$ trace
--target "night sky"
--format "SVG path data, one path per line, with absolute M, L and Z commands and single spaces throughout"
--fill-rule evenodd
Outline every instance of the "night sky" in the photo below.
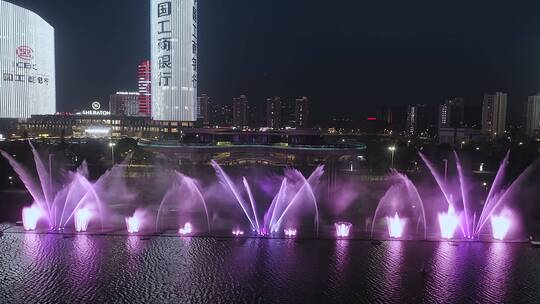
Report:
M 540 92 L 540 1 L 350 1 L 282 0 L 264 1 L 242 0 L 199 0 L 199 94 L 207 92 L 216 102 L 224 103 L 241 94 L 246 94 L 251 102 L 260 104 L 268 97 L 276 95 L 285 98 L 305 95 L 311 97 L 314 119 L 321 120 L 333 115 L 346 115 L 353 118 L 363 118 L 371 114 L 376 106 L 421 103 L 436 104 L 451 96 L 464 96 L 469 103 L 480 105 L 483 93 L 501 91 L 508 92 L 512 121 L 519 120 L 527 96 Z M 58 110 L 63 111 L 85 108 L 93 100 L 107 101 L 110 94 L 120 90 L 136 90 L 136 69 L 139 61 L 149 57 L 149 0 L 9 0 L 15 4 L 33 10 L 56 28 L 57 82 Z

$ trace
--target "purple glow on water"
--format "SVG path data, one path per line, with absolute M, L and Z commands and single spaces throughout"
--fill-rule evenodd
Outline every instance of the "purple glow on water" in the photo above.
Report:
M 288 228 L 284 230 L 285 237 L 286 236 L 292 238 L 292 237 L 296 237 L 297 233 L 297 230 L 292 228 Z
M 491 216 L 491 222 L 493 238 L 499 240 L 504 240 L 509 230 L 511 225 L 511 221 L 510 218 L 501 215 L 499 216 Z
M 336 231 L 336 236 L 339 238 L 344 238 L 349 237 L 352 226 L 352 224 L 351 223 L 343 222 L 339 222 L 334 224 Z
M 44 213 L 42 209 L 38 206 L 34 204 L 31 207 L 27 207 L 23 208 L 22 213 L 23 226 L 26 231 L 32 231 L 36 229 L 38 221 L 44 216 Z
M 81 208 L 76 211 L 75 216 L 75 228 L 77 232 L 85 232 L 87 231 L 89 222 L 92 217 L 92 213 L 89 209 L 85 207 L 86 208 Z
M 402 219 L 400 219 L 398 214 L 396 211 L 394 218 L 388 217 L 386 219 L 389 232 L 389 236 L 392 238 L 400 238 L 402 237 L 405 224 L 405 221 Z
M 449 239 L 453 238 L 455 232 L 459 224 L 459 216 L 455 214 L 454 206 L 450 205 L 447 213 L 442 213 L 438 215 L 439 223 L 440 227 L 441 237 L 445 239 Z
M 141 218 L 137 216 L 137 213 L 136 213 L 131 217 L 127 217 L 125 220 L 127 228 L 128 233 L 132 234 L 137 233 L 139 232 L 142 220 Z
M 192 233 L 193 232 L 193 228 L 192 224 L 188 222 L 189 223 L 185 223 L 184 227 L 180 228 L 179 230 L 179 234 L 182 235 L 188 235 Z
M 232 233 L 233 235 L 239 237 L 237 236 L 241 236 L 244 235 L 244 231 L 243 231 L 239 229 L 236 229 L 232 231 Z

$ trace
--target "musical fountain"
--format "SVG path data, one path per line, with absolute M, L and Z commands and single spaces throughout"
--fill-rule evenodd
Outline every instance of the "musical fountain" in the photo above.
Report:
M 427 211 L 419 189 L 405 174 L 392 170 L 389 175 L 389 187 L 378 203 L 372 216 L 369 220 L 371 239 L 428 240 L 517 240 L 518 213 L 512 203 L 522 183 L 530 178 L 540 161 L 535 161 L 512 182 L 506 186 L 505 178 L 510 156 L 509 151 L 502 162 L 485 199 L 480 205 L 471 196 L 471 185 L 467 178 L 458 154 L 454 153 L 457 174 L 454 182 L 448 182 L 446 174 L 443 178 L 434 165 L 424 154 L 420 155 L 436 184 L 444 205 L 443 211 L 439 205 L 430 203 Z M 18 175 L 33 199 L 32 205 L 22 209 L 23 228 L 27 231 L 34 231 L 45 227 L 52 232 L 61 232 L 69 228 L 77 232 L 104 231 L 106 224 L 112 229 L 117 229 L 117 224 L 104 218 L 114 218 L 116 211 L 111 210 L 110 196 L 113 179 L 124 183 L 122 176 L 124 166 L 115 166 L 93 182 L 89 180 L 88 166 L 83 162 L 76 171 L 53 175 L 51 163 L 47 168 L 34 146 L 30 142 L 37 178 L 5 151 L 0 151 Z M 236 183 L 217 162 L 211 161 L 217 179 L 210 183 L 226 191 L 237 206 L 236 211 L 246 220 L 226 229 L 235 237 L 248 236 L 294 238 L 312 229 L 305 227 L 306 219 L 313 224 L 313 234 L 319 236 L 320 215 L 317 188 L 324 173 L 324 166 L 317 167 L 307 178 L 297 169 L 286 168 L 279 178 L 272 181 L 273 185 L 258 184 L 260 188 L 277 189 L 268 195 L 268 208 L 258 204 L 252 183 L 245 175 Z M 126 231 L 130 234 L 152 231 L 156 233 L 174 229 L 179 236 L 212 235 L 210 209 L 220 209 L 219 203 L 211 206 L 206 201 L 205 190 L 196 179 L 175 171 L 168 171 L 170 184 L 158 205 L 135 209 L 131 216 L 123 217 Z M 332 226 L 336 238 L 353 238 L 353 223 L 336 221 Z M 245 234 L 244 225 L 248 225 L 253 234 Z M 438 224 L 427 224 L 431 219 Z M 213 223 L 221 224 L 222 220 Z

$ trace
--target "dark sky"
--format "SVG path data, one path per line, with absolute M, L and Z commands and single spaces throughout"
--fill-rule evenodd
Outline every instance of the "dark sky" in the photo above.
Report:
M 483 93 L 499 90 L 509 93 L 509 104 L 514 120 L 520 116 L 522 105 L 528 95 L 540 92 L 540 1 L 363 1 L 341 0 L 328 1 L 308 0 L 199 0 L 199 26 L 200 62 L 199 93 L 207 93 L 217 102 L 227 102 L 241 93 L 247 94 L 250 102 L 261 103 L 267 97 L 275 95 L 285 97 L 308 95 L 313 103 L 313 113 L 320 119 L 337 114 L 365 118 L 376 105 L 403 105 L 411 103 L 439 103 L 448 97 L 462 96 L 472 103 L 480 105 Z M 106 101 L 109 94 L 119 90 L 136 90 L 136 68 L 139 60 L 149 57 L 149 0 L 9 0 L 14 3 L 37 12 L 56 28 L 57 82 L 58 109 L 68 111 L 84 107 L 93 99 Z

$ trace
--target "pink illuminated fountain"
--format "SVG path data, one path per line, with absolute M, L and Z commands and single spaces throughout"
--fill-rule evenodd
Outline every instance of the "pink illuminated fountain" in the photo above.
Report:
M 454 237 L 455 230 L 456 230 L 459 224 L 459 216 L 455 214 L 455 211 L 452 205 L 450 205 L 447 213 L 442 213 L 438 215 L 438 218 L 440 227 L 441 237 L 444 239 L 450 239 Z
M 125 220 L 128 233 L 133 234 L 139 233 L 141 227 L 144 220 L 144 212 L 140 210 L 136 210 L 132 217 L 127 217 Z
M 338 222 L 334 224 L 336 232 L 336 236 L 339 238 L 345 238 L 349 237 L 351 231 L 352 225 L 351 223 L 345 222 Z
M 193 227 L 191 223 L 187 222 L 188 223 L 185 223 L 184 227 L 180 228 L 179 230 L 179 234 L 183 236 L 189 235 L 193 233 Z
M 44 213 L 42 209 L 38 206 L 35 204 L 30 207 L 27 207 L 23 208 L 22 214 L 23 226 L 26 231 L 32 231 L 36 229 L 38 221 L 44 217 Z
M 78 232 L 85 232 L 87 231 L 89 222 L 92 217 L 92 213 L 91 212 L 88 208 L 84 207 L 79 209 L 75 212 L 75 220 L 74 218 L 75 226 L 75 230 Z
M 107 189 L 113 185 L 116 189 L 114 198 L 118 201 L 120 196 L 118 190 L 123 182 L 119 177 L 124 169 L 120 166 L 114 167 L 94 182 L 90 182 L 88 168 L 84 161 L 76 171 L 63 174 L 53 174 L 53 155 L 49 155 L 49 163 L 46 165 L 33 145 L 29 142 L 34 159 L 37 178 L 11 155 L 3 151 L 0 152 L 9 163 L 17 174 L 34 200 L 34 206 L 31 210 L 23 211 L 23 219 L 27 224 L 27 228 L 35 229 L 34 225 L 41 219 L 46 223 L 49 229 L 55 231 L 61 231 L 73 222 L 74 226 L 86 231 L 89 218 L 87 212 L 83 211 L 77 216 L 83 206 L 95 210 L 92 214 L 103 230 L 104 207 L 103 197 L 112 192 Z M 120 183 L 112 183 L 116 180 Z
M 405 175 L 394 170 L 392 170 L 388 178 L 392 183 L 391 187 L 387 190 L 384 196 L 380 199 L 371 222 L 371 237 L 374 238 L 378 237 L 385 238 L 389 236 L 392 238 L 402 238 L 404 231 L 406 219 L 411 219 L 411 222 L 416 225 L 416 230 L 413 228 L 407 230 L 408 237 L 418 236 L 426 240 L 427 237 L 426 214 L 423 201 L 417 189 L 410 179 Z
M 292 238 L 297 236 L 297 230 L 292 228 L 288 228 L 284 230 L 284 233 L 286 237 Z
M 244 231 L 239 229 L 236 229 L 232 231 L 232 234 L 237 237 L 242 236 L 244 235 Z
M 387 217 L 386 219 L 390 238 L 401 238 L 403 234 L 405 224 L 405 220 L 400 218 L 397 212 L 396 212 L 394 216 L 395 217 Z
M 494 216 L 491 216 L 491 220 L 492 234 L 494 239 L 499 240 L 504 240 L 509 230 L 511 225 L 511 221 L 510 218 L 501 215 L 499 216 L 492 215 Z
M 171 177 L 172 179 L 172 185 L 163 197 L 158 210 L 156 221 L 156 231 L 173 228 L 167 225 L 169 224 L 164 220 L 169 215 L 165 210 L 176 210 L 175 216 L 176 220 L 174 229 L 178 231 L 179 234 L 184 235 L 191 234 L 193 225 L 200 227 L 206 225 L 208 234 L 211 232 L 210 220 L 208 208 L 205 199 L 202 194 L 197 183 L 194 179 L 174 170 Z M 205 216 L 205 222 L 193 222 L 195 219 L 190 215 L 197 211 Z
M 524 171 L 513 181 L 508 185 L 504 185 L 505 175 L 509 162 L 510 152 L 507 153 L 500 166 L 482 207 L 472 205 L 471 193 L 470 186 L 458 154 L 454 151 L 454 156 L 456 163 L 457 173 L 457 183 L 447 182 L 445 178 L 438 172 L 433 163 L 428 160 L 426 156 L 421 153 L 419 154 L 433 176 L 445 200 L 449 207 L 449 212 L 446 214 L 439 215 L 439 222 L 441 229 L 441 236 L 448 239 L 452 237 L 458 226 L 462 232 L 462 237 L 468 239 L 480 237 L 488 222 L 491 222 L 492 229 L 491 233 L 494 239 L 502 240 L 506 238 L 511 225 L 515 224 L 515 218 L 510 216 L 496 216 L 493 214 L 502 212 L 508 205 L 512 204 L 516 201 L 515 197 L 521 190 L 524 182 L 531 177 L 540 164 L 539 158 Z M 450 215 L 450 208 L 454 209 L 455 206 L 464 212 L 458 217 L 453 209 Z M 477 219 L 475 210 L 480 211 L 480 215 Z
M 280 189 L 273 199 L 262 220 L 259 219 L 256 202 L 248 180 L 244 176 L 242 179 L 244 193 L 238 188 L 229 176 L 217 162 L 212 161 L 212 164 L 221 183 L 233 196 L 249 222 L 253 231 L 259 236 L 265 237 L 273 233 L 278 233 L 283 225 L 292 224 L 288 221 L 295 221 L 297 216 L 303 212 L 302 204 L 309 204 L 313 206 L 315 215 L 314 220 L 315 231 L 318 235 L 319 217 L 319 209 L 313 188 L 317 185 L 324 171 L 324 166 L 317 167 L 312 174 L 306 179 L 298 170 L 290 169 L 286 169 L 285 176 L 282 180 Z

